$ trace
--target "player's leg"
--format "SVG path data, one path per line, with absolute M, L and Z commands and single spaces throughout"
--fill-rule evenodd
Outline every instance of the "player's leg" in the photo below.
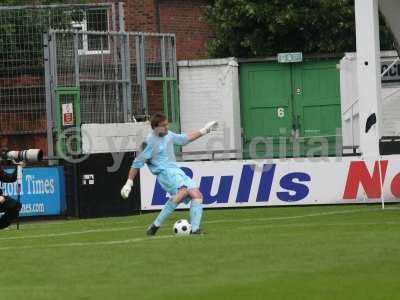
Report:
M 203 212 L 203 196 L 200 191 L 198 185 L 181 170 L 180 171 L 179 175 L 181 178 L 181 182 L 187 187 L 188 191 L 188 197 L 184 200 L 188 205 L 188 199 L 191 203 L 190 210 L 190 217 L 192 228 L 192 233 L 201 233 L 200 226 L 201 221 Z
M 0 229 L 3 229 L 9 226 L 13 220 L 17 218 L 20 210 L 21 208 L 21 204 L 15 200 L 9 197 L 0 196 L 1 197 L 0 202 L 0 212 L 4 212 L 0 219 Z
M 160 213 L 157 217 L 153 224 L 157 226 L 158 227 L 160 227 L 169 216 L 188 194 L 188 190 L 184 187 L 180 189 L 179 189 L 177 193 L 169 199 Z
M 8 217 L 6 213 L 4 214 L 0 217 L 0 229 L 2 229 L 7 228 L 10 224 L 9 220 L 8 222 Z
M 4 214 L 0 217 L 0 229 L 6 228 L 8 226 L 7 223 L 7 216 Z M 7 212 L 6 211 L 6 206 L 5 202 L 6 200 L 4 196 L 0 196 L 0 212 L 3 213 Z
M 169 199 L 168 200 L 163 208 L 153 223 L 147 230 L 147 235 L 155 235 L 157 231 L 165 221 L 174 211 L 178 205 L 178 204 L 182 202 L 184 198 L 188 196 L 188 191 L 185 187 L 181 187 L 176 194 Z
M 190 218 L 192 229 L 192 233 L 198 234 L 201 233 L 200 227 L 203 211 L 203 197 L 201 193 L 198 188 L 194 188 L 189 190 L 188 193 L 192 200 L 191 199 L 190 212 Z

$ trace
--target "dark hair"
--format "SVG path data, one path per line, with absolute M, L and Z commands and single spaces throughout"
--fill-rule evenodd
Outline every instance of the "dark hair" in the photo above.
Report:
M 150 120 L 152 129 L 153 129 L 159 126 L 160 123 L 164 122 L 167 118 L 165 114 L 161 112 L 158 112 L 153 115 L 152 116 Z

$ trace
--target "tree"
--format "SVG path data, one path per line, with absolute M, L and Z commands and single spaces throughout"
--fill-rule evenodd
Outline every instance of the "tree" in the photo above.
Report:
M 279 52 L 288 52 L 301 51 L 306 54 L 315 53 L 337 53 L 355 51 L 355 29 L 354 0 L 212 0 L 206 9 L 205 18 L 215 29 L 216 38 L 208 43 L 210 57 L 225 57 L 229 56 L 242 57 L 257 57 L 273 55 Z M 382 49 L 392 49 L 392 37 L 386 28 L 382 25 L 381 38 Z

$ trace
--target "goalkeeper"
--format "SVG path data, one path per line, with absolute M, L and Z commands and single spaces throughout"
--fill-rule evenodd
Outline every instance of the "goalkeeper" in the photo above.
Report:
M 140 168 L 147 164 L 152 174 L 156 175 L 160 184 L 171 196 L 153 223 L 147 230 L 147 235 L 154 235 L 164 222 L 181 202 L 190 203 L 190 219 L 192 227 L 191 234 L 201 234 L 200 225 L 203 211 L 202 200 L 203 197 L 197 185 L 177 165 L 174 153 L 173 145 L 185 145 L 208 133 L 218 125 L 216 121 L 209 122 L 201 130 L 186 134 L 177 134 L 168 130 L 169 124 L 166 116 L 162 113 L 156 113 L 151 119 L 152 133 L 148 135 L 145 142 L 144 149 L 136 158 L 133 162 L 129 172 L 127 181 L 121 191 L 121 196 L 126 199 L 129 195 L 133 185 L 133 181 Z

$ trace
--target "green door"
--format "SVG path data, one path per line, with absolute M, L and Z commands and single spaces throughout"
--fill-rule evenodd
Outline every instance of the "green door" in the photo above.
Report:
M 179 104 L 178 87 L 176 80 L 163 80 L 163 99 L 164 111 L 169 121 L 170 125 L 170 129 L 175 132 L 180 132 Z
M 339 60 L 325 60 L 327 61 L 296 63 L 292 64 L 281 64 L 274 62 L 244 63 L 240 65 L 240 81 L 242 118 L 244 150 L 245 157 L 291 157 L 303 156 L 311 154 L 316 155 L 335 155 L 335 141 L 336 129 L 340 127 L 339 71 L 335 68 Z
M 271 156 L 271 146 L 276 149 L 280 139 L 289 139 L 291 135 L 293 109 L 292 102 L 292 87 L 291 70 L 290 65 L 273 63 L 241 64 L 240 71 L 240 76 L 242 107 L 242 119 L 244 131 L 244 142 L 245 156 L 250 157 L 260 157 Z
M 339 72 L 336 67 L 338 60 L 324 60 L 326 61 L 308 62 L 292 65 L 293 91 L 293 99 L 295 110 L 295 123 L 298 127 L 302 148 L 301 155 L 313 154 L 318 155 L 328 153 L 328 155 L 336 155 L 336 147 L 337 135 L 341 127 L 340 92 L 340 81 Z

